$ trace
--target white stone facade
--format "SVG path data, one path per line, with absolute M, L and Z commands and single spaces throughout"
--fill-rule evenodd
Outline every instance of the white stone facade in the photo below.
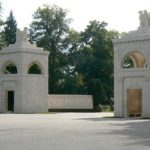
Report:
M 18 29 L 17 34 L 17 39 L 16 43 L 5 48 L 0 51 L 0 112 L 4 113 L 9 111 L 9 107 L 13 107 L 11 111 L 15 112 L 16 113 L 38 113 L 47 112 L 48 110 L 48 56 L 48 52 L 44 51 L 40 48 L 38 48 L 34 45 L 29 43 L 27 40 L 26 31 L 19 31 Z M 37 74 L 31 73 L 29 73 L 29 69 L 34 65 L 36 65 L 40 71 L 41 72 Z M 15 68 L 11 66 L 15 66 L 17 70 L 15 74 L 12 70 Z M 9 102 L 9 99 L 13 99 L 13 101 Z M 9 105 L 13 105 L 14 106 L 9 106 Z
M 114 106 L 115 116 L 118 117 L 124 117 L 139 116 L 149 118 L 150 116 L 150 24 L 149 15 L 145 10 L 144 12 L 140 11 L 140 26 L 137 30 L 133 31 L 130 32 L 120 38 L 116 39 L 113 41 L 114 45 Z M 128 62 L 126 62 L 130 59 L 134 65 L 130 68 L 128 68 Z

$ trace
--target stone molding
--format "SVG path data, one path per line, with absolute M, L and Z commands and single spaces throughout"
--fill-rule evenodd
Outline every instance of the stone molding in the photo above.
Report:
M 21 52 L 18 48 L 14 51 L 13 50 L 11 51 L 6 51 L 8 50 L 4 51 L 5 50 L 1 51 L 0 50 L 0 54 L 10 54 L 11 52 L 11 54 L 15 53 L 13 54 L 18 53 L 27 53 L 38 54 L 43 55 L 47 55 L 50 53 L 47 51 L 42 51 L 36 50 L 36 51 L 32 49 L 28 50 L 30 51 L 26 50 L 22 50 Z
M 112 42 L 115 44 L 121 44 L 130 43 L 141 42 L 145 42 L 150 41 L 150 37 L 149 39 L 140 39 L 126 40 L 122 40 L 122 39 L 115 41 Z

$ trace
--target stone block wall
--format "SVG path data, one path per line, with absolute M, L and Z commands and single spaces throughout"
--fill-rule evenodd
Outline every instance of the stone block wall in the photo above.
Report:
M 49 109 L 93 109 L 93 100 L 91 95 L 49 95 L 48 98 L 48 105 Z

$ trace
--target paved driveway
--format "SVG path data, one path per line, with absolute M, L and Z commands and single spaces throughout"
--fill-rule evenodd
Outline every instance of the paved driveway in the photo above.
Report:
M 113 114 L 95 113 L 59 113 L 55 114 L 30 114 L 26 115 L 20 114 L 0 114 L 0 150 L 150 150 L 150 120 L 126 119 L 107 118 L 102 116 L 111 115 Z

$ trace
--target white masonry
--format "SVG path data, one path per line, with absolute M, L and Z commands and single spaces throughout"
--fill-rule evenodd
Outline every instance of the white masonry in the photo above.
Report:
M 48 52 L 42 50 L 42 48 L 38 48 L 34 45 L 29 43 L 27 39 L 27 35 L 26 30 L 28 29 L 24 29 L 24 31 L 17 30 L 16 44 L 12 44 L 8 47 L 4 48 L 0 51 L 0 112 L 5 113 L 11 111 L 11 112 L 20 113 L 39 113 L 48 112 Z

